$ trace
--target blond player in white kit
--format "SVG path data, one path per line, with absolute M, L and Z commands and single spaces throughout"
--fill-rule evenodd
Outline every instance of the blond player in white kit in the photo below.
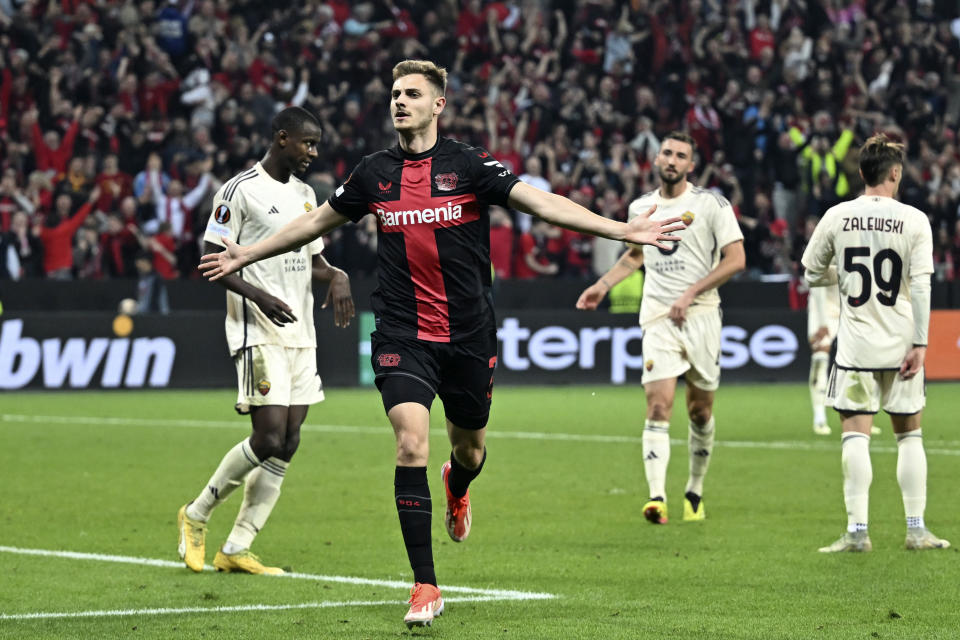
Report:
M 872 418 L 881 408 L 889 414 L 898 445 L 897 477 L 901 490 L 907 524 L 906 549 L 943 549 L 950 543 L 933 535 L 924 524 L 927 466 L 922 440 L 921 417 L 925 401 L 923 371 L 930 313 L 930 279 L 933 269 L 931 228 L 925 213 L 895 200 L 903 170 L 903 147 L 880 135 L 869 138 L 860 151 L 860 172 L 866 185 L 864 195 L 830 208 L 816 228 L 802 259 L 810 286 L 839 284 L 841 308 L 836 361 L 828 384 L 828 401 L 842 417 L 842 461 L 845 502 L 848 520 L 846 533 L 820 552 L 869 551 L 873 548 L 868 533 L 868 503 L 872 472 L 869 448 Z
M 321 254 L 324 242 L 319 238 L 304 247 L 248 266 L 241 272 L 219 280 L 227 290 L 226 341 L 237 368 L 238 388 L 237 412 L 251 415 L 252 435 L 231 448 L 197 497 L 178 511 L 179 555 L 193 572 L 204 568 L 206 523 L 214 509 L 243 483 L 246 489 L 233 529 L 212 563 L 218 571 L 269 574 L 284 573 L 281 568 L 265 566 L 250 550 L 251 543 L 264 525 L 278 499 L 287 467 L 299 444 L 300 429 L 310 405 L 325 399 L 317 367 L 312 288 L 313 279 L 330 283 L 324 307 L 333 301 L 335 325 L 345 328 L 355 313 L 347 274 L 329 265 Z M 273 122 L 273 144 L 262 161 L 224 184 L 214 198 L 213 211 L 204 236 L 207 254 L 223 250 L 225 238 L 246 245 L 270 236 L 289 221 L 317 206 L 314 190 L 292 174 L 304 172 L 316 155 L 321 132 L 318 120 L 303 108 L 291 107 L 278 113 Z
M 653 219 L 680 216 L 687 227 L 677 234 L 683 238 L 669 250 L 635 246 L 628 249 L 611 269 L 581 294 L 575 306 L 579 309 L 595 309 L 610 289 L 643 265 L 647 265 L 640 315 L 643 337 L 644 370 L 642 377 L 647 403 L 646 419 L 643 434 L 643 454 L 650 499 L 643 507 L 644 518 L 657 525 L 668 521 L 665 482 L 670 453 L 669 427 L 678 375 L 685 375 L 689 439 L 689 476 L 684 495 L 684 520 L 704 520 L 703 483 L 713 449 L 715 425 L 713 414 L 714 394 L 719 385 L 720 371 L 719 363 L 721 326 L 720 299 L 717 288 L 745 266 L 743 237 L 732 208 L 726 198 L 687 182 L 687 176 L 694 168 L 695 143 L 690 135 L 673 131 L 664 138 L 655 162 L 661 181 L 660 188 L 642 196 L 628 206 L 630 219 L 655 207 Z

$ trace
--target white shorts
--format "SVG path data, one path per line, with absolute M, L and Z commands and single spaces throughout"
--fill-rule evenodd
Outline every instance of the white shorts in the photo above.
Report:
M 698 388 L 707 391 L 714 391 L 719 387 L 720 373 L 719 361 L 721 334 L 721 321 L 719 308 L 708 312 L 698 313 L 688 317 L 682 328 L 678 328 L 669 318 L 662 318 L 644 328 L 642 347 L 644 365 L 642 384 L 663 379 L 675 378 L 687 372 L 687 380 Z
M 827 394 L 827 403 L 838 411 L 875 414 L 882 408 L 888 414 L 912 415 L 922 410 L 925 405 L 924 376 L 922 372 L 908 380 L 903 380 L 896 370 L 862 371 L 841 368 L 834 365 L 830 376 Z
M 250 406 L 278 405 L 282 406 L 309 405 L 325 400 L 322 383 L 317 370 L 315 348 L 293 348 L 267 344 L 248 347 L 234 357 L 238 376 L 238 396 L 236 408 L 239 413 L 249 413 Z

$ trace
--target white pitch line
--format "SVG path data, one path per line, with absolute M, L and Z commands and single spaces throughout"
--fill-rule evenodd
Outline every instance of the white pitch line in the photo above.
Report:
M 0 423 L 46 423 L 88 425 L 119 425 L 203 428 L 250 429 L 248 424 L 235 421 L 219 421 L 83 416 L 50 416 L 15 414 L 0 414 Z M 494 431 L 487 432 L 487 438 L 503 439 L 601 443 L 606 444 L 642 444 L 642 438 L 635 436 L 538 432 Z M 839 440 L 807 441 L 759 441 L 717 440 L 716 447 L 755 449 L 813 451 L 839 451 Z M 382 435 L 390 433 L 388 427 L 318 424 L 304 424 L 300 430 L 309 432 Z M 950 449 L 942 447 L 960 445 L 960 441 L 937 441 L 940 447 L 926 447 L 927 455 L 960 456 L 960 449 Z M 897 453 L 896 446 L 875 445 L 870 448 L 873 453 Z M 671 444 L 678 445 L 687 444 L 687 439 L 671 439 Z M 444 431 L 436 430 L 430 434 L 434 437 L 447 437 Z
M 95 610 L 75 612 L 36 612 L 16 614 L 0 614 L 0 621 L 105 617 L 118 617 L 196 613 L 221 613 L 259 611 L 274 611 L 323 608 L 397 605 L 401 600 L 361 601 L 328 601 L 273 605 L 264 604 L 206 607 L 157 608 L 104 610 Z M 504 600 L 493 596 L 466 596 L 462 597 L 444 598 L 444 603 L 485 602 Z
M 185 569 L 183 563 L 165 560 L 139 557 L 69 551 L 22 548 L 0 545 L 0 553 L 62 558 L 76 560 L 83 560 L 129 564 L 167 568 Z M 271 578 L 284 578 L 358 585 L 376 586 L 408 590 L 411 586 L 409 582 L 396 580 L 375 579 L 346 576 L 325 575 L 291 572 L 276 576 L 267 576 Z M 553 599 L 556 595 L 547 593 L 477 588 L 445 584 L 442 588 L 444 592 L 468 594 L 502 600 L 532 600 Z M 205 570 L 210 571 L 215 569 L 209 565 L 205 565 Z

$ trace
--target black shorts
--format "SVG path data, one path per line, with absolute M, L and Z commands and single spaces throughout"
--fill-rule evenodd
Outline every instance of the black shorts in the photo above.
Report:
M 419 402 L 429 408 L 432 397 L 439 394 L 447 419 L 457 426 L 466 429 L 482 429 L 488 421 L 493 385 L 493 375 L 497 360 L 497 340 L 495 326 L 470 339 L 451 343 L 432 342 L 409 338 L 397 338 L 385 336 L 378 331 L 371 335 L 372 362 L 376 383 L 383 396 L 386 411 L 403 402 Z M 402 377 L 404 384 L 393 384 L 389 396 L 384 392 L 384 381 L 395 378 L 398 383 Z

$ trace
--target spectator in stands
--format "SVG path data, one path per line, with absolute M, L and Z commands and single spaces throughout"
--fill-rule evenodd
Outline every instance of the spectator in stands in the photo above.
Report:
M 144 224 L 143 229 L 148 233 L 156 233 L 163 222 L 169 223 L 171 232 L 177 244 L 178 267 L 181 272 L 192 272 L 199 261 L 199 251 L 194 230 L 196 219 L 196 207 L 209 192 L 212 182 L 210 171 L 213 166 L 212 158 L 208 158 L 203 161 L 202 174 L 195 187 L 184 195 L 184 184 L 179 180 L 171 180 L 165 193 L 160 180 L 159 171 L 152 171 L 147 175 L 155 207 L 155 217 Z
M 110 153 L 104 159 L 101 172 L 96 178 L 95 182 L 101 189 L 101 196 L 96 206 L 98 210 L 106 212 L 116 211 L 119 207 L 121 201 L 133 193 L 133 181 L 130 175 L 119 170 L 118 155 Z
M 767 227 L 752 209 L 755 192 L 772 194 L 774 218 L 787 220 L 786 245 L 811 210 L 858 193 L 854 157 L 836 148 L 848 129 L 854 141 L 880 130 L 911 141 L 902 190 L 904 200 L 934 214 L 935 231 L 944 222 L 952 246 L 956 239 L 954 207 L 960 197 L 955 131 L 960 117 L 960 40 L 953 35 L 951 3 L 798 2 L 785 0 L 693 3 L 645 2 L 534 3 L 466 1 L 443 3 L 334 1 L 313 6 L 164 0 L 142 3 L 18 2 L 13 21 L 0 21 L 0 170 L 12 169 L 17 188 L 43 217 L 53 210 L 52 188 L 39 182 L 45 173 L 82 201 L 109 154 L 117 154 L 119 171 L 135 177 L 132 193 L 157 216 L 156 197 L 147 186 L 147 173 L 158 172 L 162 193 L 170 196 L 173 179 L 182 182 L 181 195 L 194 189 L 186 167 L 197 152 L 214 157 L 213 180 L 223 180 L 251 165 L 265 150 L 262 132 L 279 105 L 299 104 L 315 112 L 323 124 L 325 142 L 316 165 L 329 169 L 332 189 L 345 180 L 348 169 L 370 150 L 392 145 L 385 80 L 398 53 L 435 59 L 450 70 L 449 87 L 461 97 L 442 115 L 444 131 L 485 148 L 516 173 L 535 175 L 520 165 L 535 156 L 555 193 L 615 192 L 622 202 L 658 186 L 649 168 L 660 134 L 684 126 L 700 141 L 704 170 L 718 152 L 727 160 L 712 162 L 721 172 L 728 161 L 743 194 L 742 215 Z M 369 270 L 375 245 L 365 224 L 338 233 L 347 270 Z M 26 205 L 0 193 L 0 224 Z M 99 207 L 113 213 L 124 199 L 104 189 Z M 729 196 L 734 188 L 712 175 L 711 184 Z M 819 110 L 845 118 L 839 128 Z M 171 227 L 178 240 L 183 230 L 171 215 Z
M 152 236 L 146 237 L 140 236 L 141 242 L 145 249 L 151 252 L 153 261 L 153 267 L 158 276 L 166 280 L 173 279 L 179 277 L 179 271 L 177 267 L 176 242 L 173 236 L 170 222 L 164 222 L 159 225 L 158 231 Z
M 13 214 L 17 211 L 24 211 L 31 215 L 35 210 L 33 203 L 18 186 L 16 172 L 13 168 L 3 171 L 3 175 L 0 179 L 0 232 L 5 232 L 9 230 Z
M 25 118 L 32 131 L 32 141 L 37 169 L 51 173 L 56 176 L 60 176 L 66 172 L 67 165 L 72 156 L 74 141 L 79 130 L 83 107 L 79 105 L 73 109 L 73 119 L 62 139 L 58 131 L 52 130 L 42 131 L 39 122 L 39 113 L 35 108 L 25 113 Z
M 100 253 L 102 257 L 101 272 L 103 276 L 114 278 L 133 277 L 135 274 L 134 259 L 140 248 L 136 225 L 131 222 L 125 222 L 122 216 L 116 212 L 107 216 L 105 229 L 100 235 L 99 239 Z
M 100 240 L 97 228 L 96 221 L 91 218 L 77 231 L 73 251 L 73 276 L 78 279 L 98 279 L 102 277 L 102 260 Z
M 551 183 L 542 175 L 542 164 L 540 158 L 536 156 L 530 156 L 524 164 L 525 172 L 518 176 L 520 180 L 530 185 L 547 192 L 552 193 Z M 521 233 L 529 231 L 531 226 L 532 216 L 524 215 L 519 215 L 517 218 L 517 228 L 520 229 Z
M 514 230 L 510 215 L 507 210 L 497 206 L 490 206 L 490 254 L 491 262 L 496 278 L 501 279 L 510 279 L 513 275 Z
M 135 256 L 135 266 L 138 274 L 137 287 L 137 313 L 159 313 L 165 315 L 169 313 L 170 309 L 167 290 L 165 282 L 156 272 L 153 267 L 153 258 L 149 252 L 141 252 Z
M 6 279 L 19 280 L 23 278 L 35 278 L 44 276 L 43 261 L 43 245 L 40 239 L 39 234 L 30 229 L 28 215 L 23 211 L 14 211 L 11 217 L 10 229 L 0 234 L 0 279 Z
M 39 235 L 43 245 L 44 271 L 48 278 L 67 280 L 71 279 L 73 263 L 72 241 L 77 230 L 94 208 L 94 204 L 100 197 L 99 187 L 94 187 L 85 203 L 74 212 L 72 197 L 68 194 L 62 194 L 57 197 L 53 214 L 47 225 L 41 228 Z

